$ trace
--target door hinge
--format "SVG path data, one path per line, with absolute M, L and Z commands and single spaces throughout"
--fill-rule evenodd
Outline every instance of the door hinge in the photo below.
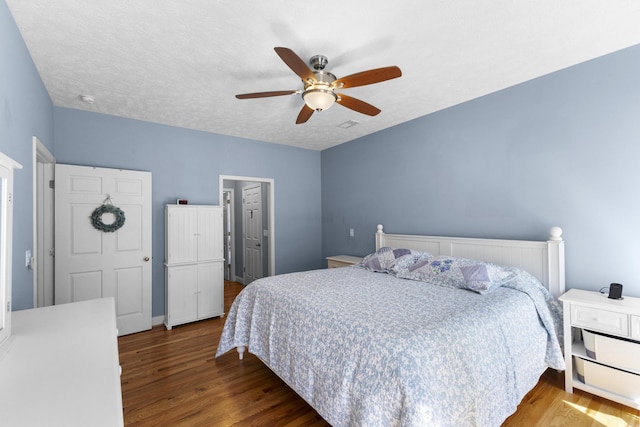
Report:
M 53 257 L 55 257 L 55 248 L 50 248 L 49 251 L 49 255 Z
M 12 311 L 11 310 L 11 302 L 9 301 L 7 301 L 6 310 L 8 312 Z
M 55 180 L 49 180 L 49 187 L 50 189 L 54 189 L 55 187 Z

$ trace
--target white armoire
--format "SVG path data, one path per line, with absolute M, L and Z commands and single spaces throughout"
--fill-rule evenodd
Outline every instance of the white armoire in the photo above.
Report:
M 224 275 L 223 238 L 223 211 L 221 206 L 191 205 L 165 205 L 165 212 L 165 326 L 170 330 L 173 326 L 207 318 L 224 315 Z

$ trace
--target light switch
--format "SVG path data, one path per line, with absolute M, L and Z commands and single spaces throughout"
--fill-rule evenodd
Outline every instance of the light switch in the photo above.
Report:
M 32 252 L 31 250 L 27 250 L 25 254 L 25 266 L 28 268 L 30 268 L 32 264 Z
M 351 227 L 349 233 L 350 237 L 354 237 L 354 229 L 352 228 Z

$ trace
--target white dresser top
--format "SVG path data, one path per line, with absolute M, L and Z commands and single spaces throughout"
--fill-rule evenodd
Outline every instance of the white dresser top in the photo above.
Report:
M 640 313 L 640 298 L 627 296 L 623 294 L 623 299 L 618 300 L 608 298 L 608 294 L 602 294 L 598 292 L 575 289 L 571 289 L 558 298 L 560 301 L 587 306 L 606 309 L 607 308 L 615 311 L 631 313 Z
M 94 300 L 22 311 L 12 312 L 12 335 L 7 343 L 0 348 L 0 424 L 8 426 L 123 426 L 122 401 L 114 301 L 111 297 Z

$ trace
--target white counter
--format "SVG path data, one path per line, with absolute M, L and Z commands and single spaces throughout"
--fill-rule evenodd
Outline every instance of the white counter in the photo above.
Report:
M 29 310 L 12 312 L 12 337 L 0 349 L 0 426 L 124 426 L 114 300 L 110 298 L 100 299 Z

